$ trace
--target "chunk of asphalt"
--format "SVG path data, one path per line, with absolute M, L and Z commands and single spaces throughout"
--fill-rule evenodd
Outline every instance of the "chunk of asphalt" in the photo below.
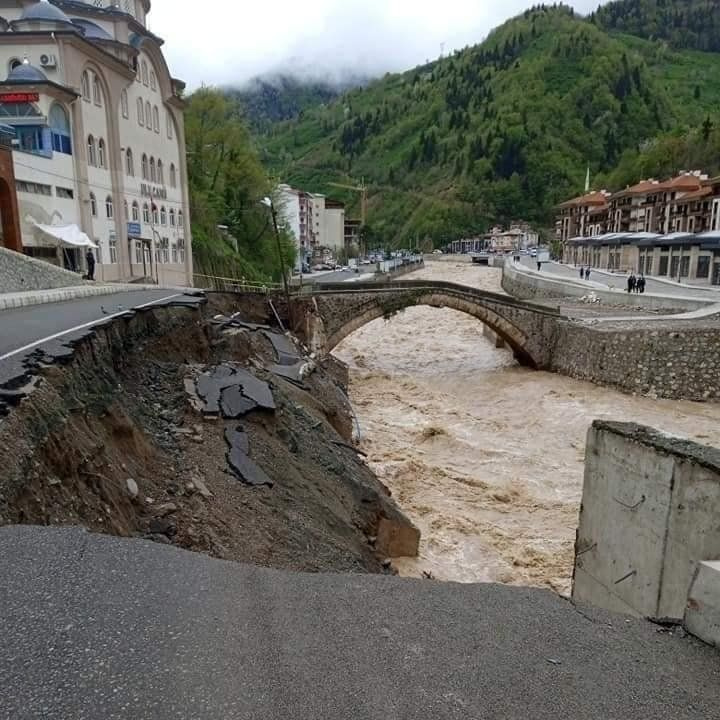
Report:
M 257 403 L 243 394 L 242 386 L 238 385 L 233 385 L 223 389 L 221 393 L 220 409 L 223 417 L 231 419 L 238 419 L 258 407 Z
M 304 364 L 304 361 L 299 361 L 292 365 L 273 364 L 269 365 L 267 369 L 274 374 L 289 380 L 295 383 L 302 384 L 301 381 L 300 372 Z
M 207 414 L 218 414 L 220 411 L 220 402 L 221 394 L 224 389 L 233 385 L 236 381 L 235 377 L 236 371 L 233 367 L 226 365 L 220 365 L 213 368 L 209 371 L 201 374 L 196 380 L 195 384 L 198 396 L 203 400 L 205 406 L 203 411 Z
M 237 372 L 235 379 L 242 387 L 242 392 L 244 396 L 256 402 L 260 408 L 270 410 L 276 410 L 276 405 L 270 387 L 267 382 L 260 380 L 245 369 L 239 368 Z
M 243 429 L 241 425 L 234 428 L 225 428 L 225 439 L 230 449 L 237 448 L 246 454 L 249 452 L 249 439 L 247 434 Z
M 265 330 L 263 333 L 273 346 L 276 356 L 278 364 L 283 365 L 292 365 L 298 362 L 300 356 L 295 345 L 284 335 L 274 332 Z
M 227 461 L 233 473 L 241 482 L 254 487 L 264 486 L 272 487 L 274 483 L 264 471 L 239 447 L 233 445 L 227 453 Z

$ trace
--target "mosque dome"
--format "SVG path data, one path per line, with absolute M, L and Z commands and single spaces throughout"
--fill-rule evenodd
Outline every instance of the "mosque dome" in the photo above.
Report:
M 9 72 L 6 83 L 39 83 L 48 81 L 46 75 L 39 69 L 29 63 L 26 58 L 24 62 L 18 65 Z
M 33 5 L 27 6 L 24 10 L 19 20 L 21 22 L 28 21 L 71 24 L 69 17 L 59 8 L 46 0 L 40 0 Z

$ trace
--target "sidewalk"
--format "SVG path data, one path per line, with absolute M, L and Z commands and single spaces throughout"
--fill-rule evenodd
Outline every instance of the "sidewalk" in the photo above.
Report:
M 72 300 L 80 298 L 108 295 L 123 292 L 128 292 L 142 290 L 156 290 L 164 288 L 153 285 L 113 284 L 107 283 L 105 284 L 74 286 L 62 288 L 9 293 L 0 293 L 0 311 L 13 308 Z

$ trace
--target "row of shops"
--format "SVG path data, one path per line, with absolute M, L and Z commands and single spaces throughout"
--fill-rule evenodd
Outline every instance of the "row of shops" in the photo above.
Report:
M 720 285 L 720 230 L 696 234 L 676 232 L 664 235 L 649 233 L 609 233 L 592 237 L 577 237 L 567 240 L 563 247 L 563 259 L 565 263 L 618 272 L 630 272 L 682 281 L 689 281 L 699 284 Z

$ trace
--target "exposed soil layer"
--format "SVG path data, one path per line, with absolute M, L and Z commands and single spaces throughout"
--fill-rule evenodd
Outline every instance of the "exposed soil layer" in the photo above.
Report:
M 388 493 L 352 445 L 352 412 L 346 396 L 347 370 L 333 357 L 318 364 L 303 355 L 309 373 L 298 382 L 266 371 L 279 360 L 269 332 L 253 327 L 232 327 L 210 320 L 216 314 L 246 310 L 240 317 L 249 323 L 268 323 L 270 311 L 259 298 L 239 307 L 231 297 L 216 295 L 205 308 L 163 308 L 129 317 L 82 340 L 67 365 L 42 369 L 35 389 L 0 423 L 0 524 L 82 525 L 90 530 L 124 536 L 140 536 L 229 559 L 296 570 L 376 572 L 387 571 L 385 558 L 418 543 L 418 532 L 398 510 Z M 253 409 L 238 421 L 202 413 L 186 389 L 196 376 L 228 361 L 239 363 L 270 387 L 276 409 Z M 228 437 L 240 427 L 251 459 L 273 483 L 250 488 L 228 466 Z

